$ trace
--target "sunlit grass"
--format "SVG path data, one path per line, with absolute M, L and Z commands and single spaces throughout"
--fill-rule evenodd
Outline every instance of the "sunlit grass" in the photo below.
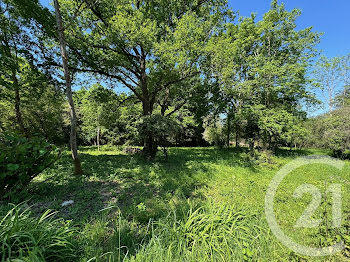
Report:
M 299 151 L 279 150 L 269 163 L 250 163 L 245 150 L 205 148 L 170 148 L 168 162 L 160 154 L 157 160 L 151 164 L 138 155 L 128 155 L 120 148 L 102 147 L 100 152 L 93 147 L 81 149 L 81 156 L 85 174 L 83 178 L 75 178 L 72 171 L 69 153 L 64 154 L 62 158 L 55 166 L 33 182 L 29 191 L 18 198 L 17 202 L 28 198 L 33 214 L 39 215 L 48 208 L 58 211 L 56 216 L 71 221 L 80 229 L 77 239 L 83 251 L 80 260 L 101 261 L 237 261 L 298 261 L 305 259 L 282 245 L 271 232 L 266 221 L 264 209 L 265 193 L 271 180 L 279 169 L 285 164 L 301 155 L 319 154 L 324 152 L 313 150 Z M 345 238 L 349 231 L 349 197 L 350 163 L 346 162 L 345 168 L 337 173 L 325 165 L 313 165 L 305 166 L 288 175 L 278 189 L 275 200 L 275 213 L 282 229 L 295 241 L 316 247 L 325 245 L 319 238 L 325 231 L 314 229 L 300 229 L 294 227 L 296 221 L 310 201 L 311 197 L 306 195 L 299 199 L 293 198 L 293 193 L 297 187 L 304 183 L 314 184 L 323 192 L 326 184 L 337 183 L 342 184 L 343 201 L 343 219 L 342 230 L 327 230 L 326 235 L 334 242 L 338 236 Z M 343 261 L 349 254 L 345 252 L 331 257 L 310 259 L 324 261 Z M 324 218 L 323 204 L 314 214 L 315 218 Z M 70 199 L 75 201 L 73 205 L 66 207 L 61 206 L 62 202 Z M 331 211 L 328 207 L 326 216 L 331 217 Z

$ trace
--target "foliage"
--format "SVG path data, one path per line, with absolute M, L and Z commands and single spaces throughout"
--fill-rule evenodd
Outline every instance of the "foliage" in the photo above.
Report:
M 233 125 L 237 132 L 244 130 L 243 137 L 250 141 L 251 146 L 256 142 L 266 143 L 270 140 L 281 142 L 286 131 L 290 125 L 287 120 L 293 118 L 299 118 L 303 114 L 301 104 L 315 104 L 315 95 L 307 88 L 311 80 L 308 78 L 307 71 L 317 53 L 315 46 L 319 41 L 319 34 L 312 32 L 312 27 L 301 30 L 296 30 L 296 20 L 300 13 L 298 9 L 287 11 L 283 4 L 279 5 L 276 1 L 272 1 L 270 10 L 264 14 L 262 21 L 256 21 L 255 14 L 247 18 L 241 18 L 237 24 L 228 23 L 225 31 L 211 39 L 207 48 L 210 55 L 211 66 L 207 76 L 217 83 L 213 91 L 213 97 L 216 113 L 226 115 L 228 119 L 241 119 Z M 275 118 L 278 122 L 270 121 L 269 117 Z M 283 115 L 288 116 L 285 122 Z M 271 139 L 267 139 L 269 135 Z
M 205 124 L 205 129 L 203 133 L 203 136 L 204 140 L 208 142 L 209 144 L 221 147 L 224 146 L 225 142 L 224 126 L 223 125 L 220 121 L 214 121 L 214 123 L 209 123 Z
M 327 108 L 325 108 L 327 112 L 332 111 L 335 107 L 339 107 L 346 106 L 348 102 L 348 90 L 350 83 L 350 53 L 349 55 L 338 57 L 328 58 L 324 56 L 320 57 L 315 66 L 313 72 L 313 77 L 315 78 L 316 84 L 321 90 L 323 96 L 326 101 Z
M 288 12 L 284 6 L 272 1 L 271 7 L 260 22 L 253 16 L 235 20 L 225 1 L 176 1 L 169 4 L 163 1 L 143 2 L 123 1 L 102 1 L 96 4 L 87 1 L 83 2 L 66 0 L 60 2 L 69 52 L 70 67 L 73 72 L 73 84 L 80 86 L 85 76 L 99 82 L 88 89 L 81 88 L 75 92 L 74 98 L 78 104 L 79 142 L 86 145 L 110 143 L 144 145 L 151 155 L 158 146 L 158 138 L 144 139 L 137 130 L 137 122 L 141 116 L 157 115 L 176 120 L 181 126 L 174 139 L 177 145 L 207 145 L 202 136 L 206 118 L 212 115 L 226 116 L 223 130 L 228 144 L 231 133 L 235 132 L 236 142 L 243 138 L 252 145 L 262 142 L 270 147 L 280 144 L 291 144 L 305 136 L 298 126 L 293 135 L 285 131 L 291 129 L 290 121 L 281 121 L 277 124 L 267 120 L 271 115 L 276 120 L 293 120 L 294 124 L 303 118 L 302 104 L 316 101 L 306 86 L 310 81 L 306 73 L 312 59 L 318 52 L 313 48 L 319 42 L 319 34 L 311 32 L 311 28 L 296 30 L 296 20 L 300 13 L 296 8 Z M 8 112 L 0 126 L 4 131 L 21 130 L 30 133 L 40 133 L 55 143 L 67 141 L 68 115 L 67 108 L 63 108 L 63 93 L 51 84 L 60 85 L 60 74 L 56 38 L 52 37 L 52 14 L 47 22 L 43 21 L 41 13 L 47 13 L 47 9 L 37 6 L 38 14 L 33 13 L 25 2 L 8 0 L 11 11 L 4 13 L 3 31 L 19 39 L 21 44 L 3 42 L 3 72 L 4 98 L 0 104 Z M 119 88 L 126 87 L 130 92 L 118 94 L 110 89 L 106 89 L 107 85 Z M 36 32 L 27 39 L 22 36 L 27 28 L 32 28 Z M 28 41 L 28 54 L 21 51 Z M 16 50 L 20 51 L 18 57 L 13 56 Z M 9 24 L 18 29 L 10 31 Z M 31 45 L 32 42 L 39 42 L 39 46 Z M 5 52 L 9 46 L 13 53 Z M 13 71 L 18 78 L 12 80 Z M 17 12 L 20 5 L 24 11 Z M 149 136 L 159 131 L 153 130 Z
M 263 135 L 264 135 L 263 139 L 264 145 L 269 143 L 272 147 L 271 137 L 275 139 L 275 147 L 282 144 L 287 143 L 291 145 L 293 144 L 301 143 L 302 146 L 302 142 L 308 134 L 307 130 L 301 125 L 301 119 L 298 119 L 297 117 L 283 109 L 262 109 L 258 111 L 258 124 Z
M 35 217 L 30 211 L 30 209 L 24 207 L 24 205 L 19 205 L 13 207 L 0 218 L 0 237 L 2 244 L 0 248 L 1 257 L 2 261 L 43 261 L 75 261 L 79 256 L 79 248 L 76 243 L 76 229 L 70 225 L 70 222 L 62 219 L 53 219 L 55 213 L 48 210 L 39 217 Z
M 350 119 L 350 112 L 349 108 L 344 108 L 333 112 L 331 117 L 325 119 L 324 123 L 323 123 L 325 131 L 323 134 L 323 139 L 324 145 L 328 148 L 332 149 L 335 155 L 339 157 L 346 157 L 347 154 L 349 154 L 350 146 L 350 125 L 349 127 Z
M 249 17 L 235 17 L 226 0 L 156 0 L 150 1 L 120 0 L 59 0 L 64 27 L 60 32 L 62 47 L 68 42 L 65 57 L 66 86 L 63 80 L 53 11 L 41 6 L 39 0 L 0 0 L 0 197 L 5 199 L 0 204 L 0 244 L 1 260 L 48 261 L 246 261 L 306 260 L 281 246 L 272 234 L 264 217 L 264 198 L 268 185 L 279 167 L 300 155 L 328 153 L 322 150 L 300 150 L 305 145 L 331 149 L 336 156 L 345 158 L 350 156 L 350 113 L 349 109 L 350 79 L 350 55 L 329 59 L 322 56 L 311 75 L 309 70 L 316 56 L 320 35 L 311 28 L 299 29 L 296 22 L 301 13 L 298 9 L 288 10 L 276 0 L 272 0 L 270 8 L 259 21 L 254 13 Z M 311 183 L 320 187 L 326 182 L 344 183 L 344 211 L 349 209 L 349 183 L 345 183 L 350 168 L 347 161 L 339 176 L 329 176 L 333 171 L 322 165 L 302 167 L 284 180 L 276 194 L 275 212 L 282 229 L 288 229 L 290 236 L 306 245 L 315 247 L 327 243 L 314 236 L 319 232 L 314 228 L 299 230 L 293 223 L 308 204 L 307 199 L 296 200 L 290 197 L 299 184 Z M 73 156 L 77 161 L 76 129 L 79 144 L 95 146 L 81 148 L 81 158 L 85 172 L 84 176 L 74 178 L 68 151 L 53 168 L 47 168 L 56 161 L 55 147 L 44 140 L 57 144 L 67 144 L 69 124 L 72 130 L 71 143 Z M 330 108 L 328 113 L 306 121 L 306 107 L 318 104 L 313 87 L 319 87 L 326 92 Z M 25 211 L 21 205 L 8 211 L 7 197 L 16 194 L 11 200 L 17 202 L 28 196 L 23 189 L 30 184 L 31 197 L 28 201 L 32 206 Z M 330 243 L 339 237 L 347 240 L 348 231 L 329 230 L 320 233 L 330 235 Z M 230 143 L 234 133 L 237 145 L 248 144 L 249 148 L 231 148 Z M 180 148 L 175 146 L 215 145 L 221 148 Z M 169 162 L 155 155 L 160 146 Z M 328 258 L 342 261 L 348 252 Z M 49 211 L 39 216 L 47 208 L 55 209 L 56 220 Z M 61 206 L 66 199 L 75 200 L 73 205 Z M 150 162 L 140 157 L 140 145 Z M 315 214 L 328 217 L 329 209 Z M 64 90 L 68 95 L 69 105 L 64 97 Z M 347 219 L 344 226 L 348 229 L 350 223 Z M 71 83 L 75 104 L 72 98 Z
M 118 126 L 118 121 L 121 116 L 120 108 L 127 98 L 127 96 L 123 94 L 118 95 L 112 90 L 106 88 L 99 84 L 95 84 L 88 89 L 83 89 L 79 90 L 74 94 L 77 105 L 77 113 L 79 117 L 81 130 L 80 135 L 85 144 L 96 144 L 98 143 L 105 144 L 116 139 L 117 134 L 113 133 Z
M 308 128 L 313 131 L 308 139 L 308 144 L 311 146 L 325 148 L 332 150 L 334 156 L 342 158 L 349 158 L 350 142 L 350 132 L 349 134 L 350 126 L 349 127 L 350 119 L 349 117 L 350 113 L 349 107 L 345 107 L 334 110 L 330 113 L 326 114 L 310 120 L 308 124 Z
M 69 117 L 66 111 L 64 95 L 62 91 L 57 89 L 46 81 L 42 74 L 39 72 L 33 72 L 28 64 L 23 64 L 23 68 L 20 75 L 21 79 L 20 83 L 21 85 L 20 93 L 21 101 L 21 106 L 20 108 L 23 119 L 24 126 L 28 134 L 36 134 L 37 136 L 41 136 L 52 143 L 59 144 L 63 144 L 67 142 L 68 130 L 68 125 L 65 120 Z M 0 108 L 1 112 L 0 129 L 3 132 L 14 132 L 18 131 L 16 124 L 16 114 L 14 107 L 15 94 L 12 90 L 4 89 L 3 94 L 0 99 Z
M 157 114 L 156 109 L 161 107 L 162 115 L 169 117 L 187 103 L 200 82 L 200 67 L 205 59 L 205 47 L 211 34 L 218 29 L 228 13 L 226 0 L 196 1 L 150 1 L 144 2 L 105 0 L 95 4 L 90 2 L 62 1 L 63 15 L 68 24 L 73 24 L 67 30 L 67 42 L 70 47 L 74 66 L 77 71 L 96 74 L 128 89 L 142 105 L 142 116 Z M 151 138 L 144 141 L 145 151 L 154 156 L 157 145 L 152 145 L 158 139 Z M 74 10 L 78 10 L 82 7 L 78 17 L 74 15 Z M 151 135 L 157 131 L 148 133 Z
M 29 139 L 19 135 L 13 135 L 5 134 L 0 139 L 0 182 L 0 197 L 6 197 L 9 193 L 13 194 L 22 190 L 30 183 L 33 178 L 37 176 L 54 162 L 56 158 L 52 152 L 56 148 L 39 138 L 34 137 Z
M 171 118 L 165 117 L 160 114 L 155 114 L 147 116 L 143 116 L 138 126 L 139 136 L 145 140 L 150 139 L 154 139 L 154 145 L 158 145 L 164 148 L 168 147 L 174 139 L 179 129 L 179 126 L 177 122 Z
M 342 89 L 336 96 L 335 95 L 334 102 L 336 107 L 338 108 L 345 107 L 349 107 L 350 105 L 350 84 L 348 85 L 344 85 L 343 91 Z
M 64 101 L 62 91 L 54 86 L 53 75 L 49 74 L 49 69 L 44 58 L 50 57 L 51 53 L 48 48 L 53 29 L 53 16 L 47 8 L 43 8 L 37 1 L 5 0 L 0 2 L 0 95 L 0 105 L 1 111 L 0 130 L 3 132 L 10 132 L 19 131 L 28 135 L 35 133 L 40 134 L 44 137 L 52 142 L 61 143 L 65 140 L 65 126 L 62 124 L 64 111 L 63 106 Z

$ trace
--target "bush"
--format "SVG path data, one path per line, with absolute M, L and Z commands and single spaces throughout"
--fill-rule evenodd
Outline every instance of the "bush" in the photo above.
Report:
M 62 219 L 53 219 L 53 212 L 47 211 L 38 218 L 32 217 L 29 209 L 24 209 L 19 206 L 14 206 L 0 221 L 0 244 L 1 261 L 21 261 L 77 261 L 79 253 L 74 238 L 77 231 Z
M 267 150 L 263 151 L 259 151 L 255 149 L 254 150 L 248 153 L 242 153 L 241 155 L 242 161 L 244 166 L 271 166 L 275 164 L 277 164 L 276 163 L 273 157 L 274 155 L 272 151 Z
M 28 138 L 18 135 L 3 135 L 0 139 L 0 198 L 6 197 L 11 193 L 15 193 L 24 189 L 29 183 L 35 177 L 54 162 L 57 157 L 51 152 L 56 148 L 46 142 L 38 138 Z
M 225 141 L 226 137 L 224 133 L 224 129 L 222 123 L 218 121 L 218 122 L 215 123 L 210 125 L 207 125 L 203 134 L 203 139 L 210 144 L 215 146 L 222 147 L 225 145 Z

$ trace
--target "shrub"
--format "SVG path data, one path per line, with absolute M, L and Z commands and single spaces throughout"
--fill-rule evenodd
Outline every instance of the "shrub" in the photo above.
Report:
M 54 162 L 57 157 L 51 152 L 56 148 L 46 142 L 38 138 L 28 138 L 18 135 L 3 135 L 0 139 L 0 198 L 7 197 L 11 193 L 15 193 L 24 189 L 29 183 L 35 177 Z
M 250 153 L 245 153 L 245 152 L 241 154 L 242 164 L 245 166 L 251 167 L 252 166 L 270 166 L 270 167 L 276 163 L 273 157 L 274 156 L 273 152 L 269 150 L 259 151 L 255 149 L 254 150 L 249 152 Z
M 212 145 L 220 147 L 222 147 L 225 145 L 225 141 L 226 137 L 224 133 L 224 129 L 223 124 L 219 121 L 216 122 L 209 125 L 209 123 L 205 128 L 205 130 L 203 134 L 203 139 Z
M 21 261 L 77 261 L 79 253 L 74 238 L 76 231 L 70 224 L 62 219 L 53 219 L 54 213 L 47 211 L 38 218 L 32 217 L 29 209 L 24 209 L 20 206 L 14 206 L 0 221 L 0 244 L 1 261 L 14 261 L 14 259 Z

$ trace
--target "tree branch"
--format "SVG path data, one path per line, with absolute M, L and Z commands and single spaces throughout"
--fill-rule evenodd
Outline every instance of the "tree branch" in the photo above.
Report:
M 182 108 L 188 101 L 189 100 L 184 100 L 181 104 L 177 105 L 172 111 L 165 115 L 166 116 L 170 116 Z

